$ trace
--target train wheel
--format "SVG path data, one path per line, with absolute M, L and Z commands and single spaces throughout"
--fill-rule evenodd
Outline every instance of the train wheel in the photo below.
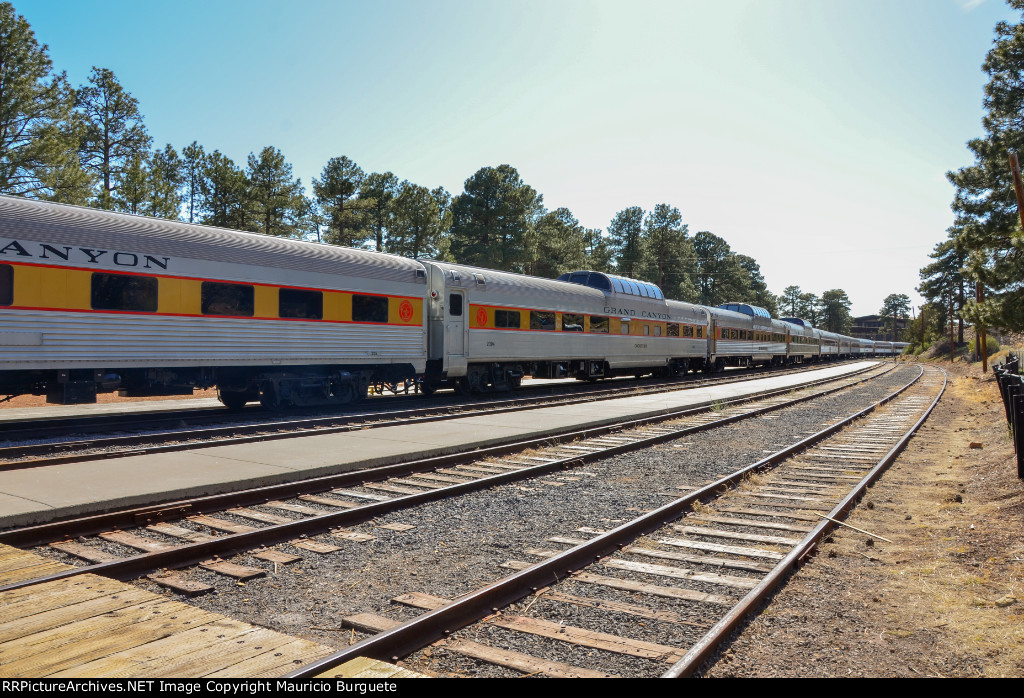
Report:
M 238 411 L 242 409 L 249 400 L 249 394 L 245 391 L 227 391 L 218 389 L 217 397 L 220 402 L 231 411 Z

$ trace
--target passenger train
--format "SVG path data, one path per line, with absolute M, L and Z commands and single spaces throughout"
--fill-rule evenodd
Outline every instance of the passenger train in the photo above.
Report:
M 0 395 L 45 394 L 50 403 L 93 402 L 98 392 L 118 390 L 124 396 L 191 394 L 195 388 L 216 387 L 221 401 L 232 409 L 257 400 L 268 406 L 344 403 L 365 395 L 370 384 L 416 381 L 426 393 L 447 386 L 466 393 L 515 389 L 524 376 L 596 380 L 621 375 L 680 375 L 692 370 L 721 371 L 724 367 L 792 363 L 899 353 L 905 345 L 856 339 L 818 330 L 798 318 L 774 319 L 762 308 L 733 302 L 714 309 L 667 299 L 656 285 L 599 272 L 577 271 L 552 280 L 435 261 L 414 260 L 391 255 L 11 197 L 0 197 Z

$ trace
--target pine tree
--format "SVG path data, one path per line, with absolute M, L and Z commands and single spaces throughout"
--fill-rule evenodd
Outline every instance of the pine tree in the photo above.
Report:
M 1016 24 L 1000 22 L 995 26 L 996 39 L 982 66 L 989 78 L 983 102 L 987 112 L 983 120 L 986 136 L 968 142 L 968 147 L 975 156 L 975 164 L 947 174 L 957 190 L 952 207 L 955 213 L 956 244 L 967 253 L 966 272 L 972 280 L 979 280 L 992 291 L 981 307 L 972 301 L 965 303 L 964 312 L 972 321 L 988 324 L 1000 324 L 1013 329 L 1024 329 L 1024 234 L 1021 230 L 1007 154 L 1024 152 L 1024 21 Z M 1008 0 L 1009 6 L 1024 12 L 1024 0 Z
M 526 271 L 532 275 L 548 278 L 554 278 L 565 272 L 585 268 L 586 254 L 583 228 L 568 208 L 560 208 L 554 211 L 544 213 L 536 222 L 534 237 L 533 258 Z
M 94 67 L 87 85 L 80 88 L 76 96 L 76 104 L 84 124 L 83 139 L 79 149 L 79 157 L 83 166 L 95 174 L 100 183 L 96 200 L 97 207 L 111 209 L 115 200 L 115 191 L 126 168 L 138 158 L 144 159 L 152 140 L 145 129 L 137 100 L 124 90 L 111 70 Z
M 611 255 L 614 262 L 617 274 L 631 278 L 640 278 L 647 266 L 647 254 L 643 231 L 643 222 L 645 214 L 642 208 L 634 206 L 618 212 L 611 222 L 608 228 L 608 236 Z
M 823 293 L 821 299 L 821 320 L 824 329 L 830 332 L 848 334 L 852 325 L 852 318 L 849 312 L 852 304 L 846 292 L 840 289 L 832 289 Z
M 954 314 L 958 321 L 958 342 L 964 343 L 964 318 L 966 296 L 965 289 L 969 282 L 963 268 L 967 260 L 966 255 L 963 250 L 964 240 L 957 235 L 956 228 L 950 228 L 948 232 L 950 237 L 938 244 L 929 256 L 935 261 L 920 270 L 921 283 L 917 290 L 927 300 L 944 309 L 943 317 L 948 317 L 950 300 L 952 299 Z
M 641 278 L 659 285 L 665 297 L 694 302 L 697 292 L 688 271 L 695 265 L 695 255 L 693 245 L 688 237 L 688 226 L 682 223 L 681 215 L 678 209 L 663 203 L 657 205 L 647 216 L 644 222 L 644 247 L 647 252 L 647 262 L 645 271 Z
M 184 191 L 183 197 L 186 206 L 188 223 L 195 222 L 201 206 L 203 179 L 203 174 L 206 167 L 206 154 L 202 146 L 195 141 L 182 150 L 182 175 Z
M 314 195 L 328 222 L 324 241 L 333 244 L 351 247 L 360 246 L 365 237 L 362 227 L 362 207 L 356 198 L 364 177 L 364 172 L 358 165 L 346 157 L 342 156 L 330 159 L 322 172 L 321 177 L 313 180 L 313 189 Z
M 249 191 L 257 224 L 256 232 L 283 237 L 291 237 L 298 236 L 298 222 L 300 209 L 302 205 L 303 189 L 300 179 L 292 179 L 292 166 L 286 162 L 282 152 L 268 145 L 258 154 L 249 154 L 246 173 Z
M 753 294 L 750 282 L 750 275 L 724 239 L 706 231 L 700 231 L 694 236 L 693 243 L 695 257 L 692 278 L 697 290 L 697 303 L 714 307 L 726 302 L 753 302 Z
M 0 193 L 32 196 L 81 204 L 91 184 L 91 177 L 81 168 L 76 150 L 78 137 L 72 115 L 73 94 L 63 73 L 54 74 L 46 45 L 39 46 L 27 21 L 7 1 L 0 4 Z
M 372 173 L 364 177 L 359 193 L 359 199 L 363 207 L 366 223 L 373 233 L 374 249 L 379 252 L 384 251 L 389 213 L 389 208 L 397 192 L 399 186 L 397 177 L 391 172 L 384 173 Z
M 201 188 L 202 201 L 201 208 L 205 213 L 202 222 L 211 225 L 242 230 L 255 231 L 256 227 L 251 211 L 252 207 L 245 173 L 229 158 L 216 150 L 205 159 Z
M 443 187 L 432 192 L 425 187 L 403 180 L 389 208 L 390 214 L 388 222 L 387 252 L 413 258 L 437 257 L 450 219 L 446 214 L 450 199 Z
M 908 318 L 910 311 L 910 298 L 905 294 L 890 294 L 883 300 L 883 306 L 878 313 L 884 324 L 885 317 L 890 319 L 890 329 L 888 341 L 899 341 L 897 334 L 897 320 Z
M 496 167 L 484 167 L 466 180 L 463 193 L 453 199 L 452 207 L 451 253 L 460 263 L 522 273 L 531 259 L 528 247 L 529 238 L 542 207 L 542 197 L 531 187 L 523 182 L 515 168 L 505 164 Z

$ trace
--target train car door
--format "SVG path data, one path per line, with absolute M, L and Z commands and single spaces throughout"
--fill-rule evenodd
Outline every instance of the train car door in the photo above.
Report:
M 717 351 L 717 320 L 708 314 L 708 338 L 707 347 L 708 347 L 706 359 L 708 363 L 714 361 Z
M 445 306 L 445 344 L 447 348 L 448 368 L 450 375 L 465 375 L 467 362 L 466 355 L 466 314 L 468 309 L 464 290 L 448 288 Z

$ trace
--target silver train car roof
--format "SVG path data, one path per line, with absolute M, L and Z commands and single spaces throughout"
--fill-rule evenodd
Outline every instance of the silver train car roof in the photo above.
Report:
M 28 240 L 54 245 L 131 251 L 254 266 L 273 266 L 293 270 L 425 284 L 424 267 L 419 261 L 389 254 L 209 226 L 4 195 L 0 195 L 0 249 L 7 242 Z

